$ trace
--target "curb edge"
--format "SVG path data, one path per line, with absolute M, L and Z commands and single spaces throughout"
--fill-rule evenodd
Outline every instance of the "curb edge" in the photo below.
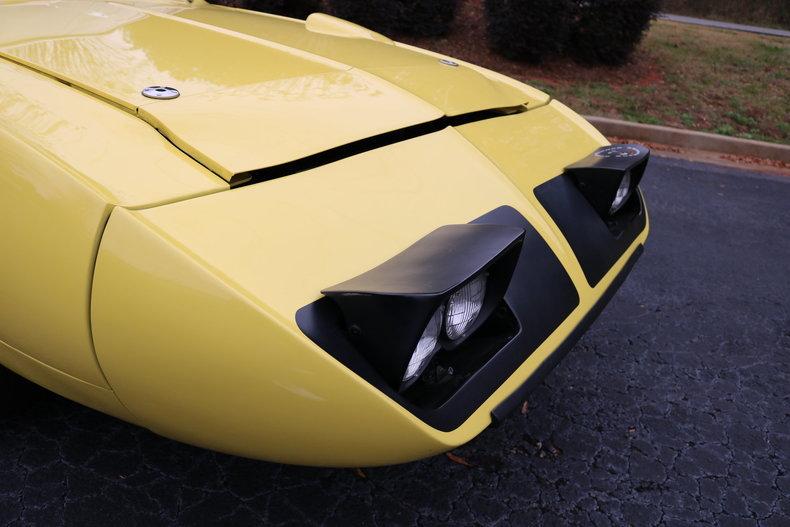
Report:
M 790 146 L 786 145 L 743 139 L 663 126 L 642 124 L 595 116 L 583 116 L 588 121 L 604 135 L 623 137 L 692 149 L 742 156 L 747 156 L 772 160 L 790 164 Z

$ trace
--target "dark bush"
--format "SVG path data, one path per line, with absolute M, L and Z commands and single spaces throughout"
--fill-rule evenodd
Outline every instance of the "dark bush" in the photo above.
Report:
M 334 15 L 361 25 L 369 29 L 385 34 L 405 34 L 417 36 L 442 36 L 448 33 L 456 12 L 458 0 L 329 0 L 330 11 Z
M 241 0 L 240 7 L 253 10 L 297 18 L 304 19 L 312 13 L 322 11 L 322 4 L 321 0 Z
M 548 56 L 560 52 L 570 32 L 571 18 L 573 11 L 571 0 L 485 0 L 489 41 L 493 49 L 502 55 L 511 59 L 532 62 L 540 62 Z
M 626 63 L 648 29 L 651 21 L 660 10 L 662 0 L 576 0 L 575 7 L 574 21 L 567 50 L 575 60 L 587 64 L 621 65 Z
M 363 26 L 367 28 L 384 34 L 392 32 L 398 13 L 398 9 L 395 2 L 391 2 L 388 0 L 369 0 L 365 1 L 355 0 L 329 0 L 329 10 L 331 14 L 341 18 Z

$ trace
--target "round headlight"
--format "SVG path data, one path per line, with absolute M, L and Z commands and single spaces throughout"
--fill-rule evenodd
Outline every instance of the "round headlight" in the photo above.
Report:
M 417 380 L 429 363 L 438 348 L 438 341 L 444 313 L 444 304 L 437 309 L 432 317 L 419 340 L 415 350 L 408 365 L 402 381 L 401 390 L 406 388 Z
M 626 202 L 630 194 L 631 188 L 631 176 L 629 171 L 623 178 L 617 191 L 609 212 L 610 216 L 618 212 Z
M 451 295 L 447 303 L 447 309 L 445 315 L 445 324 L 447 337 L 451 340 L 456 340 L 464 336 L 477 319 L 483 306 L 486 290 L 487 274 L 482 274 Z

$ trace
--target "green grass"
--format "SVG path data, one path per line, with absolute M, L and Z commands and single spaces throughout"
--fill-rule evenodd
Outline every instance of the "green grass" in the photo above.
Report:
M 472 62 L 526 82 L 548 93 L 580 113 L 683 128 L 753 139 L 790 144 L 790 39 L 714 29 L 665 21 L 655 22 L 636 51 L 630 63 L 621 67 L 585 67 L 564 58 L 553 58 L 538 66 L 509 60 L 493 52 L 487 44 L 482 9 L 478 1 L 464 0 L 453 32 L 443 39 L 410 39 L 411 43 Z
M 552 72 L 550 80 L 542 79 L 541 84 L 550 94 L 582 113 L 604 115 L 649 124 L 660 124 L 717 133 L 730 136 L 784 143 L 790 143 L 790 40 L 710 29 L 661 21 L 655 23 L 637 52 L 631 65 L 616 69 L 568 67 Z

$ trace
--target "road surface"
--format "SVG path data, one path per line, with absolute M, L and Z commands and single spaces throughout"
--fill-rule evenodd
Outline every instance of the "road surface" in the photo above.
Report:
M 529 410 L 454 452 L 474 465 L 471 469 L 441 456 L 407 465 L 364 470 L 364 478 L 350 470 L 287 467 L 225 456 L 172 442 L 46 393 L 39 393 L 30 408 L 0 414 L 0 526 L 240 525 L 541 525 L 688 525 L 700 521 L 726 525 L 790 526 L 790 178 L 763 176 L 677 160 L 655 159 L 643 183 L 654 229 L 646 251 L 629 279 L 590 331 L 529 399 Z

